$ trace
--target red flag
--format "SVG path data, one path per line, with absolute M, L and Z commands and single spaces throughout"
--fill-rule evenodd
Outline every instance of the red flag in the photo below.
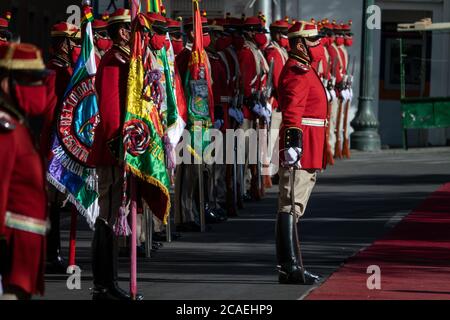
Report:
M 199 0 L 193 0 L 193 27 L 194 37 L 192 50 L 191 57 L 189 64 L 190 73 L 193 80 L 206 79 L 208 84 L 209 99 L 209 107 L 211 119 L 212 123 L 214 120 L 214 103 L 208 59 L 206 51 L 204 50 L 203 41 L 203 37 L 202 18 L 199 7 Z

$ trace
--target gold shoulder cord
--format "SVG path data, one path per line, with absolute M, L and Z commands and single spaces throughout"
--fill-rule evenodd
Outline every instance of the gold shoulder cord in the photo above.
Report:
M 310 62 L 306 59 L 298 55 L 291 53 L 289 53 L 289 57 L 290 57 L 296 60 L 301 63 L 307 65 L 305 66 L 310 66 Z

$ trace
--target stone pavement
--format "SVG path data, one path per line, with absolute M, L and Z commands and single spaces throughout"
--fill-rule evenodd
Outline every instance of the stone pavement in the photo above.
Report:
M 402 150 L 388 150 L 376 153 L 353 152 L 352 159 L 339 161 L 320 175 L 305 217 L 300 226 L 303 256 L 307 268 L 327 277 L 350 257 L 382 236 L 424 199 L 430 193 L 446 182 L 450 182 L 450 148 L 437 148 Z M 138 259 L 138 290 L 149 300 L 162 299 L 257 299 L 270 300 L 303 298 L 312 288 L 307 286 L 278 285 L 274 242 L 277 186 L 275 186 L 263 201 L 246 204 L 246 209 L 240 212 L 239 217 L 222 224 L 211 225 L 211 230 L 205 233 L 183 233 L 181 239 L 164 245 L 151 260 Z M 77 261 L 82 270 L 82 290 L 70 290 L 66 288 L 67 275 L 46 275 L 46 299 L 89 299 L 92 276 L 90 269 L 90 242 L 92 234 L 84 223 L 80 223 L 78 234 Z M 128 287 L 128 259 L 120 258 L 120 279 L 122 288 Z M 63 249 L 67 255 L 69 216 L 63 218 Z

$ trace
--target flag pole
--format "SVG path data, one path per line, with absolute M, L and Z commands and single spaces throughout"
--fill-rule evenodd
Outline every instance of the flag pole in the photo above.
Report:
M 78 212 L 74 204 L 71 207 L 71 221 L 70 230 L 69 251 L 69 266 L 71 266 L 75 265 L 76 249 L 76 240 L 77 224 L 77 220 Z
M 131 16 L 132 20 L 136 17 L 140 10 L 140 4 L 139 0 L 132 0 L 131 7 Z
M 131 230 L 132 230 L 130 243 L 131 251 L 131 259 L 130 282 L 130 295 L 132 300 L 136 300 L 137 290 L 137 245 L 136 247 L 137 241 L 137 214 L 136 191 L 136 182 L 134 176 L 130 175 L 131 202 Z
M 72 266 L 76 264 L 76 242 L 77 224 L 78 210 L 77 210 L 75 205 L 71 204 L 71 222 L 70 226 L 69 247 L 69 266 Z M 91 1 L 85 0 L 82 1 L 82 6 L 91 6 Z M 83 30 L 82 37 L 84 38 L 85 37 L 84 33 L 86 28 L 84 25 Z
M 130 183 L 131 205 L 131 234 L 130 245 L 131 249 L 130 258 L 131 261 L 130 266 L 130 295 L 132 300 L 136 300 L 137 292 L 137 210 L 136 187 L 136 182 L 135 178 L 131 173 L 130 178 Z M 132 20 L 134 20 L 140 10 L 140 0 L 132 0 L 132 5 L 131 12 Z

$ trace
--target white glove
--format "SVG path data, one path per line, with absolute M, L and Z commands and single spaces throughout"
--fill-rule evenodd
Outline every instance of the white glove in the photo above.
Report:
M 347 89 L 349 90 L 349 99 L 352 100 L 353 100 L 353 89 L 351 88 Z
M 347 94 L 346 89 L 345 89 L 341 91 L 340 94 L 343 101 L 346 101 L 347 99 Z
M 216 121 L 215 119 L 214 127 L 215 129 L 219 129 L 223 126 L 224 122 L 225 121 L 221 119 L 217 119 Z
M 244 117 L 242 111 L 236 108 L 229 108 L 228 112 L 230 117 L 234 119 L 238 124 L 242 124 L 244 119 Z
M 343 93 L 341 93 L 344 100 L 345 101 L 349 100 L 350 98 L 350 93 L 348 89 L 346 89 L 341 92 Z
M 267 102 L 265 107 L 269 112 L 271 116 L 273 109 L 271 103 Z
M 294 147 L 290 147 L 289 149 L 284 150 L 284 160 L 282 164 L 285 167 L 294 167 L 298 169 L 302 168 L 301 167 L 300 161 L 302 153 L 302 149 L 297 147 L 293 148 Z
M 337 99 L 336 92 L 334 89 L 332 90 L 330 90 L 331 100 L 332 101 L 336 100 Z
M 325 89 L 327 98 L 327 101 L 330 102 L 332 101 L 332 97 L 329 91 L 330 90 Z
M 268 124 L 270 124 L 271 119 L 271 115 L 272 113 L 270 109 L 268 108 L 263 108 L 263 113 L 262 118 L 264 118 L 264 121 Z
M 252 112 L 256 114 L 259 117 L 263 117 L 263 113 L 264 111 L 263 107 L 260 103 L 256 103 L 252 110 Z

